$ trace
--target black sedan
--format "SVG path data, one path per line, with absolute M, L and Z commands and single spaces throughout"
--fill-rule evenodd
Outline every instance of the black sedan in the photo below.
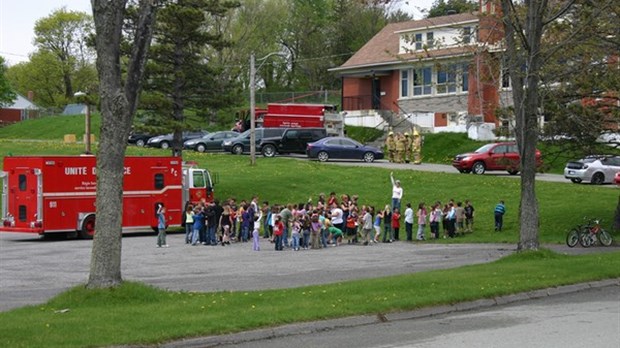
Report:
M 171 146 L 173 138 L 173 134 L 171 133 L 169 134 L 156 136 L 149 139 L 146 145 L 148 147 L 156 147 L 164 149 L 168 149 Z M 206 131 L 183 131 L 182 134 L 182 141 L 184 142 L 188 140 L 201 137 L 210 133 Z
M 128 139 L 128 143 L 130 144 L 134 144 L 141 147 L 145 146 L 149 139 L 153 137 L 154 136 L 150 134 L 140 133 L 133 133 L 133 132 L 129 135 Z
M 202 137 L 188 140 L 184 142 L 184 148 L 194 150 L 199 152 L 212 151 L 222 151 L 222 142 L 226 139 L 237 137 L 239 134 L 238 132 L 230 131 L 218 131 L 220 132 L 210 133 Z
M 355 159 L 362 160 L 366 162 L 372 162 L 376 159 L 382 159 L 384 156 L 382 150 L 371 146 L 367 146 L 347 137 L 327 137 L 307 145 L 306 151 L 308 158 L 315 158 L 322 162 L 324 162 L 330 159 Z

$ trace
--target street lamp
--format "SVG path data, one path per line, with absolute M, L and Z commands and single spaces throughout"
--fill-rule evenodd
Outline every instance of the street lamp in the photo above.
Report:
M 84 137 L 85 149 L 85 154 L 91 154 L 91 127 L 90 123 L 91 119 L 89 102 L 87 98 L 88 94 L 84 92 L 79 91 L 74 94 L 75 98 L 79 98 L 86 102 L 85 126 L 85 133 Z
M 272 52 L 261 58 L 255 59 L 254 53 L 251 54 L 250 59 L 250 163 L 253 167 L 256 163 L 256 155 L 255 132 L 256 125 L 255 122 L 255 78 L 256 70 L 260 68 L 264 63 L 266 59 L 274 55 L 285 56 L 279 52 Z M 255 66 L 255 61 L 263 61 L 257 68 Z

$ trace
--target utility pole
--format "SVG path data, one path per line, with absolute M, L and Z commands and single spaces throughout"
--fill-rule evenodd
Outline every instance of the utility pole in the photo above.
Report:
M 250 56 L 250 165 L 253 166 L 256 164 L 256 155 L 255 132 L 255 127 L 256 129 L 255 120 L 255 60 L 255 56 L 253 52 Z
M 84 101 L 86 105 L 85 124 L 85 133 L 84 137 L 85 149 L 85 154 L 91 154 L 91 113 L 88 93 L 79 91 L 74 94 L 75 97 L 80 98 Z

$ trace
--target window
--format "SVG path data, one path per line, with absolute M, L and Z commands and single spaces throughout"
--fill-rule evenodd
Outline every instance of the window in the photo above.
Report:
M 408 88 L 409 86 L 409 70 L 401 70 L 401 97 L 405 97 L 409 96 Z
M 457 65 L 448 65 L 437 70 L 436 79 L 436 94 L 456 93 L 456 77 Z
M 465 44 L 469 44 L 471 41 L 471 36 L 472 32 L 471 27 L 464 27 L 463 30 L 463 43 Z
M 500 145 L 496 147 L 492 150 L 492 153 L 497 154 L 502 154 L 506 152 L 507 148 L 505 145 Z
M 434 47 L 434 33 L 432 32 L 427 32 L 426 35 L 426 40 L 427 48 L 431 48 Z
M 164 175 L 160 173 L 156 174 L 155 173 L 154 182 L 155 189 L 163 189 L 165 185 L 164 184 Z
M 18 178 L 19 183 L 18 183 L 20 192 L 21 191 L 26 191 L 27 187 L 27 179 L 26 175 L 22 174 L 20 174 Z
M 501 87 L 504 88 L 510 88 L 511 86 L 511 81 L 509 73 L 508 65 L 509 65 L 508 59 L 509 58 L 505 57 L 502 59 L 501 74 Z
M 461 91 L 465 92 L 468 91 L 468 71 L 469 67 L 467 63 L 461 65 Z
M 196 171 L 192 171 L 193 183 L 193 187 L 195 187 L 202 188 L 206 186 L 205 184 L 205 180 L 204 173 L 203 171 L 194 170 Z
M 421 45 L 423 44 L 422 39 L 422 34 L 420 33 L 416 34 L 415 35 L 415 50 L 422 50 L 423 46 Z
M 18 210 L 18 218 L 20 222 L 25 222 L 27 217 L 27 207 L 24 205 L 19 205 Z
M 427 68 L 415 69 L 414 72 L 413 89 L 414 95 L 430 95 L 432 92 L 432 72 L 431 67 L 425 67 Z

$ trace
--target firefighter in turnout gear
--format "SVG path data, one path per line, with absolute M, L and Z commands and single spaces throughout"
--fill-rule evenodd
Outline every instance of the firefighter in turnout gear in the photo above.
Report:
M 422 156 L 421 157 L 422 142 L 422 138 L 421 134 L 416 130 L 418 129 L 414 129 L 413 134 L 412 150 L 413 152 L 413 163 L 416 164 L 421 164 Z
M 396 155 L 395 162 L 398 163 L 402 163 L 403 161 L 407 142 L 405 136 L 400 133 L 398 133 L 396 139 L 396 152 L 395 157 Z
M 412 151 L 412 147 L 413 141 L 408 132 L 407 132 L 404 134 L 405 144 L 404 162 L 409 164 L 411 157 Z
M 395 161 L 396 141 L 395 137 L 394 132 L 390 131 L 386 139 L 385 144 L 386 150 L 388 157 L 389 162 L 393 162 Z

